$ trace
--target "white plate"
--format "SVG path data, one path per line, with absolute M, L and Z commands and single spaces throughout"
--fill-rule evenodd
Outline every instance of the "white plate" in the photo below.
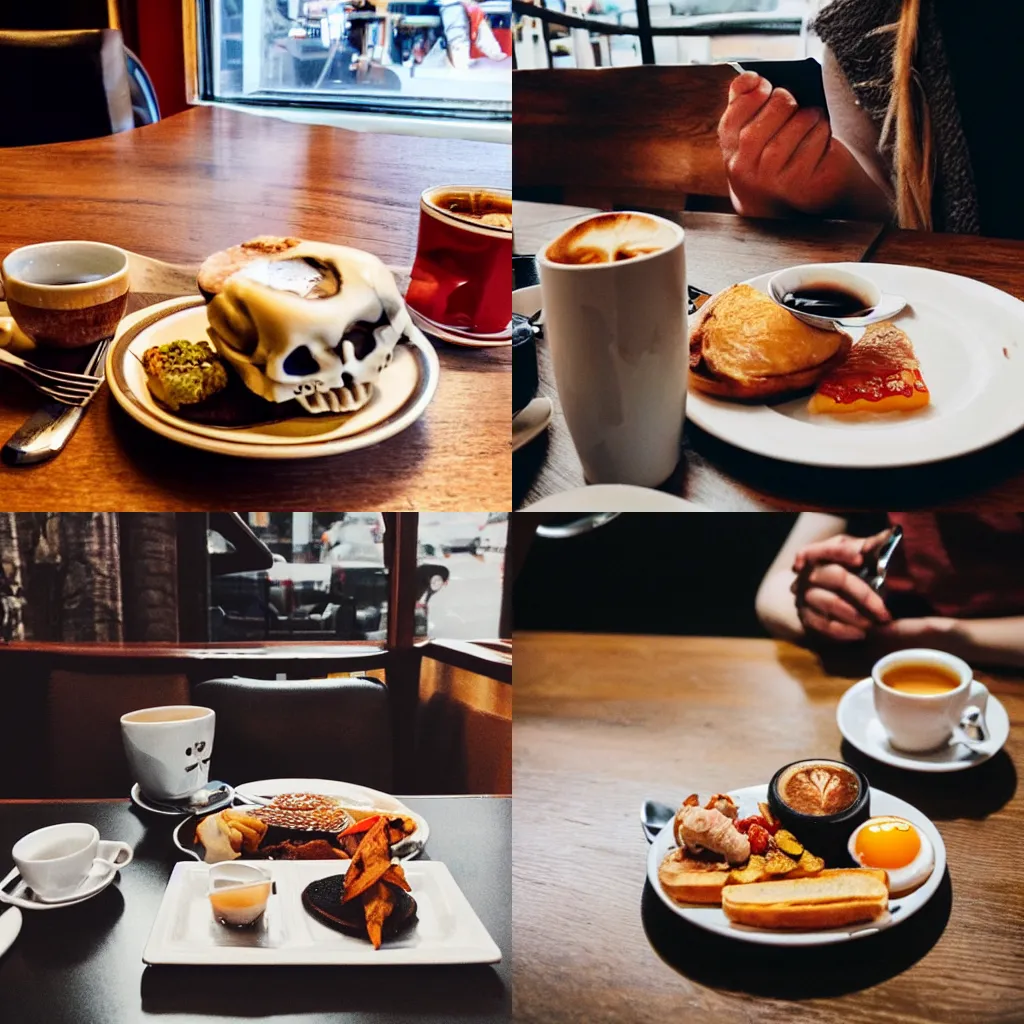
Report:
M 843 694 L 836 711 L 837 724 L 844 738 L 860 751 L 873 759 L 898 768 L 924 772 L 951 772 L 971 768 L 988 760 L 1003 747 L 1009 735 L 1009 719 L 1005 708 L 995 695 L 990 694 L 983 714 L 990 736 L 979 752 L 974 752 L 959 743 L 931 753 L 915 755 L 896 750 L 890 744 L 884 729 L 874 712 L 872 679 L 868 678 L 852 686 Z
M 676 843 L 670 827 L 663 828 L 649 848 L 647 872 L 650 884 L 666 906 L 679 916 L 697 926 L 738 940 L 767 945 L 806 946 L 843 942 L 875 933 L 904 921 L 927 903 L 936 891 L 945 873 L 946 859 L 944 843 L 938 831 L 929 819 L 909 803 L 876 789 L 871 789 L 870 815 L 896 815 L 907 819 L 927 837 L 933 846 L 935 861 L 933 871 L 924 884 L 905 896 L 889 898 L 889 913 L 878 921 L 832 929 L 809 931 L 759 929 L 730 922 L 719 905 L 678 904 L 662 890 L 658 877 L 658 867 Z M 740 818 L 759 813 L 757 804 L 767 800 L 767 784 L 730 791 L 738 805 Z
M 276 887 L 262 921 L 251 929 L 227 929 L 214 921 L 207 895 L 208 866 L 189 861 L 175 864 L 143 955 L 146 964 L 233 965 L 310 965 L 319 964 L 374 966 L 497 963 L 502 955 L 444 864 L 435 862 L 409 863 L 403 867 L 417 905 L 418 923 L 377 950 L 366 940 L 343 934 L 316 921 L 302 906 L 301 893 L 311 881 L 345 872 L 350 862 L 297 861 L 266 863 Z
M 836 263 L 828 266 L 853 272 L 909 299 L 907 309 L 893 320 L 911 338 L 932 403 L 920 412 L 837 416 L 808 414 L 806 396 L 776 405 L 747 405 L 712 398 L 691 389 L 686 409 L 690 421 L 722 440 L 753 453 L 780 460 L 821 467 L 901 467 L 945 460 L 990 446 L 1024 427 L 1024 308 L 1024 303 L 1009 295 L 972 279 L 923 268 L 886 264 Z M 745 282 L 764 292 L 773 274 L 765 274 Z M 851 331 L 856 341 L 863 329 Z
M 507 330 L 494 335 L 478 335 L 464 334 L 444 327 L 424 317 L 411 307 L 407 306 L 411 319 L 423 332 L 455 345 L 475 348 L 508 347 L 512 344 L 511 327 Z
M 512 291 L 512 312 L 526 316 L 532 316 L 542 308 L 541 288 L 539 284 L 526 287 Z
M 186 800 L 182 802 L 173 810 L 170 805 L 152 803 L 142 792 L 139 783 L 135 783 L 131 788 L 130 795 L 132 802 L 142 809 L 155 814 L 180 817 L 195 813 L 204 814 L 229 807 L 234 797 L 234 791 L 230 786 L 224 783 L 215 783 L 218 789 L 223 788 L 223 796 L 216 801 L 201 808 L 192 807 Z
M 91 870 L 86 880 L 79 888 L 72 897 L 57 901 L 43 901 L 38 897 L 18 874 L 17 868 L 13 869 L 0 883 L 0 889 L 4 889 L 15 877 L 19 879 L 11 893 L 0 892 L 0 903 L 5 903 L 29 910 L 53 910 L 79 904 L 93 897 L 105 889 L 114 881 L 121 867 L 126 865 L 116 864 L 113 870 Z M 97 849 L 97 856 L 108 860 L 121 853 L 121 848 L 114 842 L 100 840 Z
M 660 511 L 673 512 L 697 512 L 706 510 L 691 502 L 660 491 L 628 485 L 593 485 L 546 497 L 526 507 L 523 511 L 542 512 Z
M 369 405 L 352 414 L 335 416 L 300 416 L 277 423 L 237 428 L 225 428 L 192 423 L 161 409 L 149 392 L 139 357 L 148 348 L 184 337 L 194 341 L 206 338 L 206 307 L 202 299 L 189 297 L 168 300 L 128 316 L 121 323 L 107 359 L 107 382 L 116 401 L 137 421 L 165 437 L 195 448 L 248 458 L 298 459 L 343 453 L 376 444 L 406 429 L 424 413 L 436 390 L 440 367 L 434 348 L 425 341 L 410 340 L 397 345 L 393 362 L 381 376 Z

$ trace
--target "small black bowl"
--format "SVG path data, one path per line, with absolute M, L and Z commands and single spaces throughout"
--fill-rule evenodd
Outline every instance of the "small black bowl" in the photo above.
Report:
M 870 788 L 867 777 L 855 767 L 832 758 L 804 758 L 783 766 L 773 775 L 768 788 L 768 804 L 773 816 L 813 854 L 825 859 L 826 867 L 850 866 L 853 862 L 848 851 L 849 838 L 853 831 L 870 816 Z M 796 764 L 836 765 L 856 777 L 859 785 L 858 795 L 849 807 L 832 815 L 815 815 L 798 812 L 784 802 L 778 790 L 778 783 L 785 772 Z

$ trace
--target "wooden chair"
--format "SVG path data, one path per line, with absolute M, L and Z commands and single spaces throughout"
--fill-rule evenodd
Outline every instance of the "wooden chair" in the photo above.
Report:
M 726 175 L 717 136 L 717 124 L 726 106 L 728 87 L 736 72 L 723 64 L 584 69 L 526 70 L 513 72 L 513 185 L 516 198 L 591 206 L 682 209 L 690 195 L 725 198 L 716 208 L 729 209 Z
M 120 32 L 107 29 L 60 32 L 0 31 L 0 94 L 9 98 L 0 125 L 0 146 L 44 144 L 105 136 L 135 127 L 127 66 Z

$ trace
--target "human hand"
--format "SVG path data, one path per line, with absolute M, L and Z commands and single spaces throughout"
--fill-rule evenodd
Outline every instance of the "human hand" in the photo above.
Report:
M 818 108 L 801 108 L 789 90 L 773 87 L 769 81 L 751 70 L 736 77 L 730 85 L 728 105 L 719 123 L 718 132 L 735 209 L 744 216 L 778 216 L 789 209 L 807 213 L 819 213 L 842 204 L 860 167 L 844 144 L 834 137 L 826 113 Z
M 796 577 L 792 585 L 798 616 L 806 632 L 828 640 L 850 642 L 862 640 L 879 625 L 890 623 L 892 619 L 881 597 L 853 571 L 863 566 L 867 554 L 881 545 L 890 534 L 887 530 L 868 538 L 857 538 L 847 535 L 838 535 L 806 546 L 796 554 L 793 566 Z

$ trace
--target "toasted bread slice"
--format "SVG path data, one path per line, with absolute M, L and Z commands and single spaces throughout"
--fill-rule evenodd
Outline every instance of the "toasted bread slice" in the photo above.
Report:
M 755 927 L 774 929 L 822 929 L 875 920 L 888 910 L 887 872 L 877 869 L 854 868 L 824 870 L 816 876 L 725 887 L 721 893 L 723 911 L 730 921 Z
M 690 857 L 680 848 L 667 855 L 659 867 L 659 880 L 664 891 L 675 901 L 686 903 L 716 904 L 720 902 L 723 888 L 728 880 L 731 869 L 724 859 L 720 864 Z
M 847 332 L 822 330 L 803 323 L 750 285 L 736 285 L 716 295 L 702 307 L 690 336 L 691 381 L 696 389 L 715 396 L 752 401 L 798 393 L 814 386 L 818 379 L 844 358 L 852 343 Z
M 930 394 L 921 374 L 920 367 L 909 338 L 900 328 L 888 321 L 869 325 L 861 339 L 842 363 L 823 376 L 809 404 L 809 412 L 842 414 L 862 412 L 912 411 L 926 406 L 930 400 Z

